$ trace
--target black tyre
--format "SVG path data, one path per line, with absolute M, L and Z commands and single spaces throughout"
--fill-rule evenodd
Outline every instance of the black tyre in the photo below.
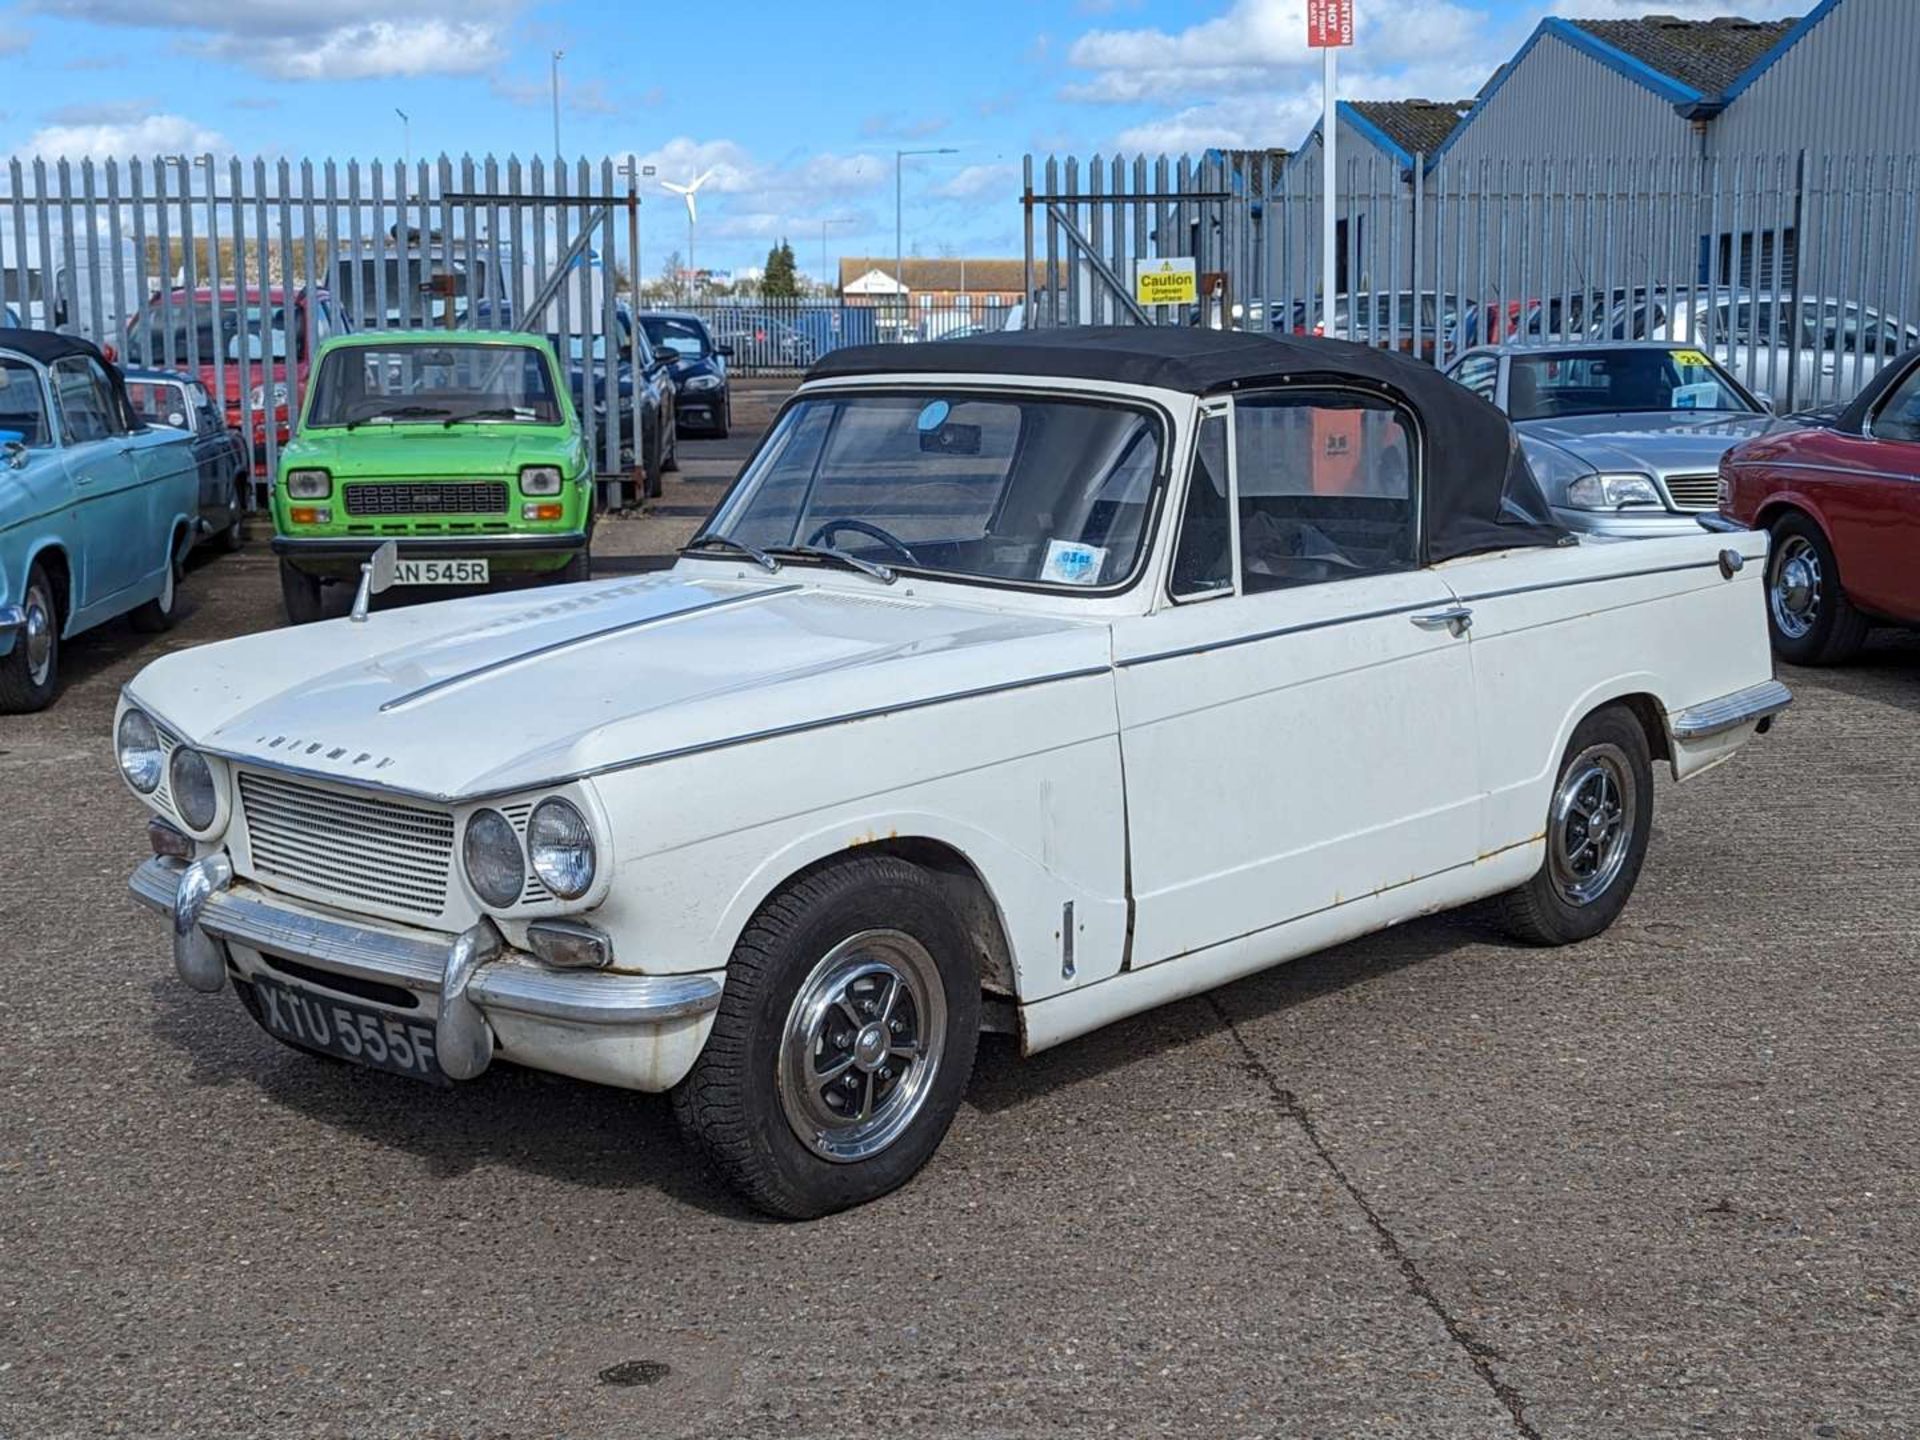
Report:
M 323 583 L 320 578 L 299 569 L 283 557 L 279 563 L 280 580 L 284 607 L 289 623 L 296 625 L 310 623 L 324 618 L 325 610 Z
M 751 921 L 731 956 L 723 998 L 709 1039 L 689 1076 L 672 1094 L 681 1128 L 735 1190 L 756 1207 L 781 1218 L 814 1218 L 880 1197 L 911 1179 L 934 1153 L 957 1109 L 972 1067 L 979 1031 L 980 987 L 964 927 L 929 873 L 892 856 L 873 856 L 839 863 L 803 876 L 767 902 Z
M 1607 929 L 1624 909 L 1636 884 L 1650 837 L 1653 811 L 1653 778 L 1648 739 L 1637 717 L 1623 706 L 1608 706 L 1587 717 L 1575 731 L 1562 760 L 1546 822 L 1547 856 L 1533 879 L 1502 897 L 1505 925 L 1517 938 L 1536 945 L 1564 945 L 1592 938 Z
M 711 436 L 716 439 L 724 439 L 728 437 L 731 425 L 731 418 L 730 395 L 723 400 L 718 420 Z
M 164 586 L 160 594 L 130 612 L 129 621 L 134 629 L 142 633 L 155 634 L 171 629 L 178 617 L 179 584 L 185 570 L 179 559 L 169 559 Z
M 246 481 L 243 476 L 235 480 L 228 508 L 228 522 L 220 537 L 220 548 L 229 553 L 239 552 L 244 546 L 245 489 Z
M 21 602 L 26 624 L 15 635 L 12 649 L 0 661 L 0 713 L 27 713 L 43 709 L 53 700 L 58 687 L 61 617 L 56 592 L 43 567 L 37 562 L 30 566 Z
M 661 467 L 663 471 L 676 471 L 680 469 L 677 451 L 678 436 L 679 436 L 677 416 L 670 422 L 671 432 Z
M 1803 665 L 1830 665 L 1844 663 L 1858 653 L 1868 633 L 1868 623 L 1845 595 L 1835 554 L 1821 527 L 1807 515 L 1793 511 L 1774 524 L 1767 565 L 1767 602 L 1769 630 L 1774 650 L 1788 662 Z
M 591 578 L 591 562 L 590 551 L 584 547 L 572 554 L 564 566 L 550 573 L 548 578 L 551 583 L 573 583 L 585 581 Z

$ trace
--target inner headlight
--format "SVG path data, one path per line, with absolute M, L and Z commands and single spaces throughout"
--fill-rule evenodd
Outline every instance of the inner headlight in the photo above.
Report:
M 1566 493 L 1568 506 L 1591 510 L 1608 510 L 1641 505 L 1665 507 L 1661 496 L 1651 477 L 1634 473 L 1598 473 L 1582 477 L 1569 484 Z
M 140 794 L 150 794 L 157 788 L 162 775 L 164 758 L 156 729 L 148 716 L 136 709 L 127 709 L 119 723 L 116 737 L 118 762 L 126 780 Z
M 323 469 L 290 469 L 286 476 L 286 488 L 289 499 L 318 499 L 327 497 L 331 491 L 331 477 L 329 472 Z
M 469 881 L 482 900 L 495 908 L 504 908 L 518 902 L 524 883 L 525 865 L 518 839 L 506 818 L 495 809 L 481 809 L 468 821 L 463 850 L 465 867 Z
M 178 815 L 193 831 L 206 831 L 214 823 L 218 809 L 217 790 L 211 768 L 203 755 L 188 746 L 179 746 L 173 751 L 168 768 L 171 791 Z
M 534 872 L 552 893 L 564 899 L 577 899 L 588 892 L 595 876 L 596 854 L 592 832 L 585 818 L 575 806 L 564 799 L 550 798 L 540 803 L 532 813 L 528 830 L 528 849 Z
M 521 487 L 524 494 L 530 496 L 548 496 L 560 494 L 564 479 L 560 469 L 553 466 L 531 466 L 521 469 Z

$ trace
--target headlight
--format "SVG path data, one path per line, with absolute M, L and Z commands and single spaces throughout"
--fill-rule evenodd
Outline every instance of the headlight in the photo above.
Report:
M 204 832 L 213 825 L 218 811 L 217 792 L 213 775 L 207 760 L 197 751 L 184 745 L 175 749 L 170 759 L 168 769 L 171 790 L 177 813 L 193 831 Z
M 483 809 L 473 815 L 467 825 L 463 853 L 467 876 L 475 891 L 486 903 L 498 909 L 517 903 L 524 884 L 524 861 L 518 840 L 509 822 L 497 810 Z
M 276 382 L 271 388 L 272 397 L 271 402 L 273 408 L 278 409 L 286 407 L 290 401 L 290 390 L 285 382 Z M 268 389 L 264 384 L 252 388 L 250 395 L 250 407 L 256 411 L 263 411 L 268 408 Z
M 541 802 L 532 813 L 528 831 L 528 849 L 534 871 L 546 887 L 558 897 L 571 900 L 586 894 L 594 880 L 596 855 L 591 829 L 581 812 L 566 800 L 554 798 Z
M 720 377 L 710 374 L 701 374 L 692 377 L 685 383 L 685 389 L 690 393 L 716 390 L 720 388 L 722 384 Z
M 130 785 L 140 794 L 150 794 L 157 788 L 162 775 L 164 759 L 156 729 L 150 719 L 138 709 L 129 709 L 123 714 L 117 729 L 117 759 L 123 774 Z
M 320 469 L 290 469 L 286 476 L 286 489 L 289 499 L 318 499 L 327 497 L 331 491 L 331 477 L 328 471 Z
M 530 496 L 546 496 L 557 495 L 562 491 L 563 475 L 559 468 L 551 466 L 530 466 L 522 469 L 520 478 L 523 494 Z
M 1570 483 L 1565 494 L 1570 507 L 1591 510 L 1611 510 L 1629 506 L 1647 505 L 1664 508 L 1664 502 L 1652 479 L 1644 475 L 1631 473 L 1619 474 L 1598 473 L 1583 477 Z

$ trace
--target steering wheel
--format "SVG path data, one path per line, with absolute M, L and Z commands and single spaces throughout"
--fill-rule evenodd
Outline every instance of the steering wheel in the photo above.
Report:
M 831 543 L 832 536 L 842 530 L 852 530 L 876 540 L 890 548 L 909 563 L 917 566 L 921 563 L 908 545 L 881 527 L 859 519 L 842 517 L 824 521 L 809 536 L 806 543 L 812 545 Z

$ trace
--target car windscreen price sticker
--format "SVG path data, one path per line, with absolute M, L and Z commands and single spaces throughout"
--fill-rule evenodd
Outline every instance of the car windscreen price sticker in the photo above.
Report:
M 1307 0 L 1308 47 L 1312 48 L 1341 47 L 1354 45 L 1354 0 Z
M 1167 304 L 1191 304 L 1196 302 L 1198 293 L 1196 260 L 1192 257 L 1171 257 L 1158 260 L 1141 259 L 1135 261 L 1135 299 L 1141 306 Z

